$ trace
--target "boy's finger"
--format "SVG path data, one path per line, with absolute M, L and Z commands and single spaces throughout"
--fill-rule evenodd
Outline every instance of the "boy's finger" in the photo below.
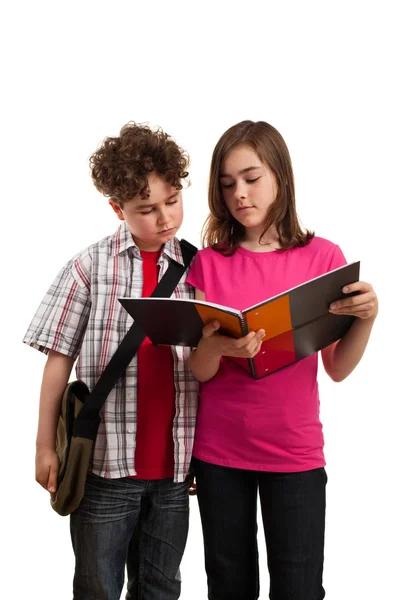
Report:
M 192 496 L 197 495 L 196 482 L 193 481 L 191 484 L 188 492 L 190 496 Z
M 36 478 L 37 483 L 39 483 L 43 488 L 47 490 L 48 485 L 47 484 L 47 480 L 45 476 L 43 477 L 42 475 L 38 475 Z
M 50 493 L 55 493 L 57 488 L 57 472 L 54 468 L 50 467 L 48 482 L 48 484 L 47 488 Z

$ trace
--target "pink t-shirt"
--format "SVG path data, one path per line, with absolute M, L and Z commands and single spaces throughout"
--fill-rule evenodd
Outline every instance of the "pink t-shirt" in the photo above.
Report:
M 318 354 L 307 358 L 255 381 L 244 369 L 228 359 L 222 357 L 219 371 L 213 379 L 201 385 L 200 400 L 193 454 L 198 459 L 218 465 L 244 469 L 281 472 L 303 471 L 325 466 L 323 448 L 324 442 L 319 413 L 319 399 L 317 379 Z M 233 256 L 226 257 L 209 247 L 198 252 L 186 281 L 205 293 L 206 300 L 241 310 L 345 264 L 344 255 L 338 246 L 322 238 L 314 237 L 307 246 L 282 252 L 253 252 L 240 247 Z

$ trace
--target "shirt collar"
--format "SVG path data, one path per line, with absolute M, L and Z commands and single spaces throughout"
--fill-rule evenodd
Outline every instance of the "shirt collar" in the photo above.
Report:
M 115 233 L 111 238 L 111 252 L 112 256 L 116 256 L 124 252 L 131 247 L 136 247 L 131 234 L 127 226 L 125 221 L 123 221 Z
M 125 221 L 123 221 L 116 232 L 111 239 L 111 254 L 115 256 L 119 255 L 126 251 L 132 247 L 139 254 L 140 252 L 135 243 Z M 174 238 L 166 242 L 162 251 L 161 256 L 166 256 L 180 264 L 184 265 L 182 254 L 179 241 L 175 236 Z

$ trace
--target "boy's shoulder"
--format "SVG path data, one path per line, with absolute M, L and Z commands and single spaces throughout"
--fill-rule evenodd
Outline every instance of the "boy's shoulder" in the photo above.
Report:
M 100 271 L 107 269 L 110 260 L 114 260 L 114 257 L 127 247 L 134 245 L 131 234 L 127 235 L 127 229 L 124 223 L 115 232 L 91 244 L 78 252 L 67 261 L 57 275 L 57 279 L 61 280 L 71 278 L 75 280 L 79 285 L 90 289 L 93 277 Z
M 112 257 L 118 254 L 129 247 L 134 245 L 131 235 L 125 223 L 122 223 L 115 232 L 93 243 L 76 253 L 69 262 L 77 262 L 75 261 L 83 262 L 90 261 L 98 255 L 104 255 Z

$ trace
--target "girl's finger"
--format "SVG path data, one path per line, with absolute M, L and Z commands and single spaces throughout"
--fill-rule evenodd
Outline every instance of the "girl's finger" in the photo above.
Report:
M 355 314 L 360 312 L 371 311 L 375 308 L 374 307 L 373 303 L 369 302 L 370 303 L 364 303 L 360 305 L 347 307 L 339 308 L 333 311 L 331 311 L 335 314 Z
M 358 296 L 357 296 L 344 300 L 337 301 L 332 303 L 329 308 L 331 310 L 349 308 L 362 305 L 366 303 L 371 302 L 373 298 L 372 294 L 363 294 Z

